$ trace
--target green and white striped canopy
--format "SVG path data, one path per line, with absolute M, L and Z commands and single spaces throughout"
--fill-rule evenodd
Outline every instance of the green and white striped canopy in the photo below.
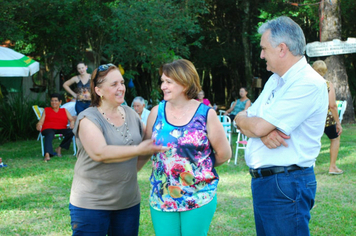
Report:
M 26 56 L 11 49 L 4 47 L 0 46 L 0 77 L 24 77 L 31 76 L 37 72 L 39 71 L 39 63 L 36 61 Z

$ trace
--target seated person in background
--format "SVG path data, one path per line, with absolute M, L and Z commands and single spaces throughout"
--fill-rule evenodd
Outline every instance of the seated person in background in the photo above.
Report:
M 204 98 L 205 94 L 203 90 L 202 90 L 198 93 L 197 98 L 196 100 L 210 107 L 212 107 L 212 106 L 209 100 Z
M 45 162 L 49 161 L 51 156 L 57 156 L 61 157 L 61 148 L 69 149 L 70 144 L 73 136 L 72 129 L 74 126 L 74 120 L 69 111 L 64 108 L 60 108 L 61 102 L 60 95 L 56 93 L 51 95 L 51 107 L 47 107 L 45 108 L 39 121 L 36 125 L 36 129 L 42 133 L 45 138 L 44 147 L 44 154 L 45 152 L 44 160 Z M 63 134 L 64 138 L 59 147 L 55 149 L 56 152 L 53 151 L 52 142 L 55 134 Z M 67 128 L 68 120 L 70 121 L 70 129 Z
M 232 94 L 232 95 L 235 100 L 232 104 L 230 108 L 224 113 L 224 115 L 228 115 L 231 119 L 233 121 L 236 115 L 240 112 L 246 110 L 251 106 L 251 102 L 247 96 L 247 90 L 245 87 L 241 87 L 239 92 L 240 98 L 239 100 L 238 97 L 234 91 Z
M 148 116 L 150 113 L 150 111 L 149 110 L 145 108 L 145 101 L 142 97 L 138 96 L 136 97 L 135 97 L 131 105 L 131 106 L 138 114 L 140 116 L 141 120 L 144 124 L 146 126 Z
M 7 167 L 7 165 L 3 163 L 1 156 L 0 159 L 0 168 L 5 167 Z
M 75 109 L 76 99 L 72 99 L 71 101 L 64 104 L 59 107 L 64 108 L 69 111 L 69 112 L 73 117 L 75 120 L 77 116 L 77 113 Z

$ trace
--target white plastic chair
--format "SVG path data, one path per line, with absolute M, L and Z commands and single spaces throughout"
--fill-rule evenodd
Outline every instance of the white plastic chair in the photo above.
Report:
M 44 109 L 44 108 L 36 106 L 38 105 L 33 105 L 35 106 L 32 106 L 33 110 L 34 111 L 36 116 L 39 121 L 41 117 Z M 37 141 L 39 140 L 41 136 L 41 132 L 40 131 L 37 139 Z
M 231 120 L 229 116 L 219 115 L 217 116 L 219 117 L 221 124 L 222 124 L 227 138 L 230 144 L 231 144 Z
M 237 137 L 236 145 L 235 158 L 235 165 L 237 165 L 238 155 L 238 151 L 241 149 L 246 149 L 246 146 L 248 141 L 248 137 L 241 133 L 240 130 L 237 129 L 237 134 L 238 132 Z
M 240 130 L 238 129 L 237 128 L 235 121 L 233 123 L 234 128 L 237 133 L 236 145 L 235 156 L 235 160 L 234 162 L 236 166 L 237 164 L 238 156 L 238 152 L 240 149 L 245 150 L 247 145 L 248 139 L 248 137 L 246 135 L 242 134 Z
M 222 123 L 226 136 L 230 145 L 231 148 L 232 137 L 231 136 L 232 132 L 231 125 L 231 118 L 229 116 L 219 115 L 218 116 L 219 118 L 221 123 Z M 230 162 L 231 158 L 228 160 L 228 164 Z
M 338 107 L 338 111 L 340 123 L 342 123 L 344 113 L 345 113 L 347 105 L 347 101 L 346 100 L 342 101 L 341 100 L 337 100 L 336 102 Z
M 219 112 L 220 117 L 222 115 L 227 111 L 225 110 L 218 110 Z M 234 105 L 234 100 L 230 105 L 230 106 L 228 109 L 231 107 L 232 107 L 233 103 Z
M 38 120 L 40 120 L 41 117 L 44 110 L 44 108 L 40 107 L 37 106 L 37 105 L 33 105 L 35 106 L 32 106 L 33 110 L 35 113 Z M 40 131 L 37 140 L 41 139 L 41 146 L 42 156 L 44 156 L 44 137 Z M 77 151 L 76 148 L 75 136 L 74 135 L 72 139 L 73 145 L 73 149 L 74 153 L 73 156 L 75 156 Z M 55 137 L 60 139 L 64 136 L 61 134 L 55 134 Z

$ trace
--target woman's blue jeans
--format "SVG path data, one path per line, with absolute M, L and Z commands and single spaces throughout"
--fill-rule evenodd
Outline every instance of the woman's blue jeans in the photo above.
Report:
M 79 115 L 79 113 L 83 111 L 89 107 L 91 103 L 90 101 L 76 101 L 75 108 L 77 115 Z
M 69 207 L 71 218 L 71 223 L 73 234 L 71 235 L 78 236 L 137 236 L 139 229 L 140 204 L 134 206 L 130 208 L 121 210 L 97 210 L 87 209 L 76 207 L 69 203 Z
M 310 235 L 309 230 L 310 211 L 313 206 L 316 193 L 317 184 L 313 168 L 312 167 L 301 170 L 298 170 L 290 172 L 286 171 L 282 173 L 260 178 L 252 178 L 251 187 L 252 189 L 254 212 L 257 236 L 262 236 L 266 235 L 271 236 L 306 236 Z

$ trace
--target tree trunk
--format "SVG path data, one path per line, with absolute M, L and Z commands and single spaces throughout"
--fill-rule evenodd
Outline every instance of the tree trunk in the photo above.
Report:
M 344 123 L 355 123 L 355 117 L 353 104 L 348 82 L 348 78 L 345 67 L 344 62 L 344 55 L 338 55 L 336 56 L 330 56 L 326 58 L 325 62 L 328 68 L 327 74 L 325 76 L 326 79 L 332 82 L 335 88 L 336 96 L 336 100 L 347 100 L 347 107 L 344 116 Z M 320 23 L 321 30 L 320 41 L 322 42 L 327 41 L 331 41 L 334 39 L 341 39 L 341 21 L 340 4 L 340 0 L 330 0 L 322 0 L 320 8 L 321 12 Z
M 243 0 L 244 17 L 242 17 L 242 40 L 244 53 L 245 71 L 245 76 L 246 84 L 242 86 L 247 87 L 249 91 L 252 95 L 252 77 L 251 60 L 251 56 L 250 41 L 248 37 L 249 37 L 250 33 L 248 32 L 250 28 L 250 0 Z M 239 89 L 238 87 L 237 90 Z
M 45 66 L 47 81 L 47 93 L 48 97 L 53 93 L 55 92 L 55 80 L 53 74 L 53 56 L 49 56 L 47 53 L 47 52 L 46 48 L 43 52 L 43 53 L 45 60 Z

